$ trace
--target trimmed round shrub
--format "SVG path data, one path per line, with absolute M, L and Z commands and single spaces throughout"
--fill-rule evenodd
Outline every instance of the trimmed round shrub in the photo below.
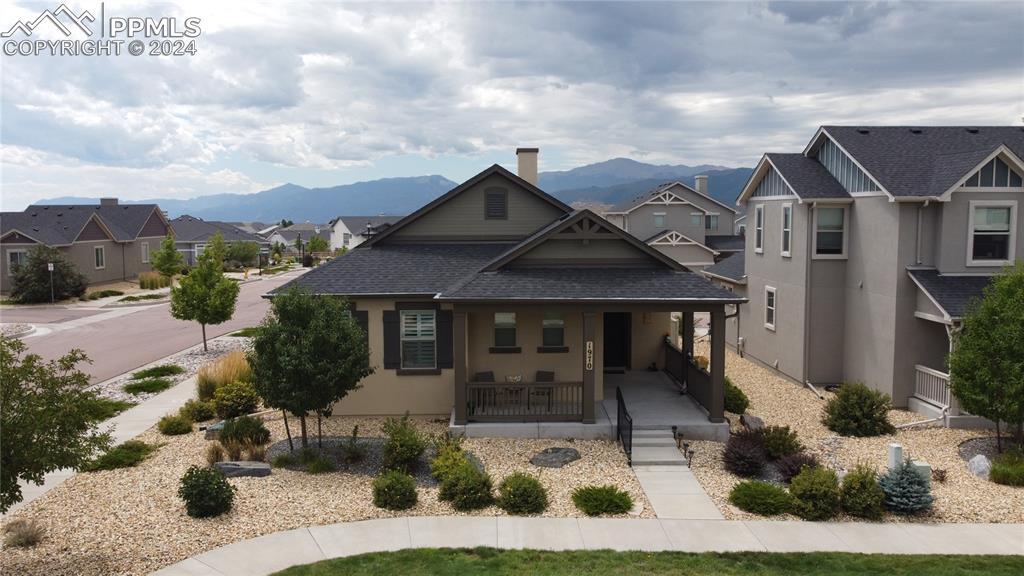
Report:
M 874 469 L 867 465 L 862 464 L 857 466 L 844 477 L 840 489 L 841 509 L 852 516 L 874 520 L 880 519 L 884 513 L 884 504 L 885 494 L 878 482 L 878 478 Z
M 438 448 L 438 454 L 430 463 L 432 477 L 438 481 L 443 482 L 456 470 L 468 462 L 466 454 L 459 448 L 447 446 L 442 446 Z
M 409 475 L 396 470 L 392 470 L 384 473 L 373 481 L 373 502 L 375 506 L 389 510 L 405 510 L 415 506 L 418 500 L 414 479 Z
M 213 399 L 216 412 L 220 418 L 233 418 L 255 412 L 259 405 L 259 396 L 251 383 L 242 381 L 235 381 L 219 386 L 214 393 Z
M 806 467 L 792 479 L 790 486 L 790 492 L 796 501 L 793 511 L 803 519 L 815 521 L 826 520 L 834 517 L 840 511 L 840 493 L 838 480 L 835 472 L 823 467 Z
M 206 401 L 191 399 L 182 406 L 179 413 L 194 422 L 204 422 L 213 419 L 216 415 L 213 403 Z
M 842 384 L 834 397 L 829 400 L 825 408 L 824 424 L 831 430 L 843 436 L 865 437 L 891 434 L 895 433 L 895 428 L 888 418 L 888 412 L 891 408 L 891 399 L 889 395 L 872 389 L 860 382 L 851 382 Z
M 785 489 L 771 483 L 756 480 L 752 481 L 744 481 L 734 486 L 729 495 L 729 501 L 742 510 L 764 516 L 771 516 L 785 513 L 790 511 L 793 505 L 793 498 Z
M 224 427 L 219 434 L 218 438 L 223 443 L 232 442 L 236 442 L 242 445 L 251 445 L 260 446 L 266 444 L 270 441 L 270 433 L 261 420 L 257 418 L 249 416 L 241 416 L 224 421 Z
M 800 452 L 779 458 L 773 464 L 783 482 L 790 483 L 793 477 L 799 474 L 804 467 L 817 467 L 821 465 L 818 459 L 815 455 L 804 452 Z
M 1024 486 L 1024 457 L 1020 454 L 1011 452 L 1007 452 L 995 457 L 992 463 L 989 475 L 989 479 L 993 482 L 1000 484 L 1012 486 Z
M 596 516 L 610 514 L 624 514 L 633 508 L 633 499 L 629 494 L 611 485 L 604 486 L 586 486 L 575 489 L 572 494 L 572 500 L 578 509 L 588 516 Z
M 732 383 L 732 382 L 727 376 L 725 379 L 725 389 L 724 406 L 726 411 L 736 414 L 743 414 L 749 407 L 749 400 L 743 391 Z
M 770 460 L 776 460 L 784 456 L 789 456 L 803 451 L 804 447 L 798 439 L 795 431 L 791 431 L 788 426 L 768 426 L 762 430 L 762 435 L 764 447 L 767 455 Z
M 157 424 L 158 430 L 165 435 L 179 435 L 191 433 L 193 429 L 191 420 L 181 415 L 166 415 L 159 420 Z
M 520 515 L 539 514 L 545 511 L 548 505 L 547 493 L 538 479 L 530 475 L 522 473 L 514 473 L 503 480 L 499 485 L 497 503 L 500 508 L 509 513 Z
M 743 430 L 730 436 L 723 453 L 723 462 L 727 470 L 738 476 L 745 477 L 754 477 L 761 474 L 767 462 L 767 456 L 761 431 Z
M 415 468 L 427 445 L 423 436 L 409 420 L 408 414 L 399 419 L 388 419 L 383 426 L 383 430 L 387 438 L 384 448 L 384 460 L 383 465 L 385 469 L 409 472 Z
M 464 464 L 451 471 L 448 477 L 442 482 L 438 498 L 443 501 L 449 501 L 456 510 L 463 511 L 476 510 L 489 506 L 494 503 L 492 478 L 485 472 L 480 470 L 467 460 Z
M 178 496 L 184 501 L 187 513 L 190 517 L 199 518 L 214 517 L 229 511 L 232 507 L 236 489 L 227 480 L 222 473 L 213 468 L 202 467 L 193 465 L 187 471 L 181 480 L 178 492 Z
M 885 508 L 900 514 L 915 514 L 925 512 L 931 509 L 934 499 L 930 493 L 930 479 L 926 477 L 917 470 L 909 459 L 879 478 L 879 483 L 885 495 L 884 504 Z

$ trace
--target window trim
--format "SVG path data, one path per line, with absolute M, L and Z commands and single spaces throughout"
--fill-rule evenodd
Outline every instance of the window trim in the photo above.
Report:
M 790 258 L 792 255 L 792 239 L 793 217 L 793 203 L 784 203 L 781 207 L 780 230 L 781 228 L 780 241 L 780 253 L 782 257 Z M 787 211 L 788 213 L 788 228 L 787 225 Z
M 666 225 L 666 212 L 655 212 L 652 214 L 653 218 L 653 226 L 656 228 L 664 228 Z M 659 225 L 658 221 L 659 217 L 661 219 L 661 223 Z
M 764 214 L 764 203 L 755 206 L 755 215 L 754 252 L 757 254 L 763 254 L 764 248 L 764 225 L 765 221 Z
M 94 261 L 95 269 L 100 270 L 106 268 L 105 263 L 105 246 L 94 246 Z M 102 259 L 102 263 L 98 262 Z
M 141 263 L 150 263 L 150 257 L 149 242 L 141 242 L 140 246 L 141 258 Z
M 719 226 L 720 220 L 720 213 L 709 213 L 711 212 L 705 214 L 704 219 L 704 230 L 717 230 Z M 712 227 L 712 221 L 715 224 Z
M 399 371 L 408 374 L 429 372 L 438 370 L 437 351 L 437 314 L 438 310 L 435 308 L 407 308 L 409 309 L 398 309 L 398 316 L 399 324 L 398 328 L 399 334 Z M 433 352 L 433 362 L 432 366 L 417 367 L 406 367 L 405 362 L 404 343 L 407 341 L 431 341 L 434 343 Z M 430 313 L 433 320 L 433 338 L 420 337 L 406 338 L 404 331 L 404 315 L 409 314 L 422 314 Z
M 552 350 L 556 350 L 567 349 L 565 335 L 565 315 L 560 312 L 543 312 L 541 316 L 541 343 L 538 347 L 538 352 Z M 546 344 L 544 338 L 547 329 L 555 330 L 559 330 L 561 335 L 559 344 Z M 549 321 L 553 322 L 557 321 L 559 325 L 548 327 L 544 324 Z
M 966 267 L 989 267 L 1011 265 L 1015 262 L 1016 254 L 1017 212 L 1017 200 L 973 200 L 969 201 L 966 252 Z M 974 215 L 976 207 L 1005 208 L 1010 208 L 1009 234 L 1007 260 L 977 260 L 973 259 L 974 235 L 974 228 L 975 222 Z
M 764 291 L 764 300 L 763 304 L 764 310 L 763 317 L 764 323 L 764 327 L 772 332 L 776 331 L 778 308 L 777 288 L 765 284 Z M 768 296 L 769 292 L 772 296 L 772 306 L 768 307 Z M 772 317 L 772 321 L 768 322 L 768 313 L 771 309 Z
M 519 344 L 518 323 L 518 319 L 515 312 L 494 312 L 492 316 L 492 339 L 493 345 L 488 349 L 492 353 L 517 353 L 521 352 L 521 348 Z M 513 322 L 512 326 L 513 334 L 513 340 L 514 344 L 510 345 L 498 345 L 497 340 L 497 333 L 498 327 L 497 314 L 511 314 Z
M 815 206 L 813 210 L 812 235 L 812 250 L 811 257 L 815 260 L 839 260 L 848 258 L 849 223 L 850 215 L 850 211 L 848 206 L 838 206 L 830 204 L 822 206 Z M 839 254 L 818 254 L 817 248 L 818 226 L 818 213 L 821 208 L 830 209 L 841 209 L 843 213 L 842 244 L 842 252 Z
M 14 272 L 13 268 L 14 268 L 13 264 L 11 261 L 11 255 L 16 253 L 21 254 L 25 254 L 27 257 L 28 249 L 13 248 L 15 249 L 6 249 L 7 276 L 13 276 Z

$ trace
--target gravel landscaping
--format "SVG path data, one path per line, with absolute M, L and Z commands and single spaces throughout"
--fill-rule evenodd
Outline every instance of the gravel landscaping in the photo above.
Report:
M 4 323 L 0 325 L 0 334 L 9 338 L 16 338 L 29 333 L 33 329 L 32 325 L 23 323 Z
M 203 464 L 206 442 L 198 428 L 189 435 L 167 437 L 151 429 L 137 439 L 163 445 L 138 467 L 76 475 L 3 521 L 19 518 L 36 520 L 47 528 L 47 537 L 36 548 L 5 550 L 0 565 L 2 574 L 37 575 L 78 575 L 143 574 L 225 544 L 273 532 L 307 526 L 393 516 L 424 515 L 466 515 L 439 501 L 437 484 L 423 480 L 418 485 L 419 502 L 413 509 L 392 513 L 373 506 L 371 492 L 375 460 L 318 476 L 276 467 L 270 477 L 229 479 L 238 490 L 233 511 L 217 518 L 201 520 L 189 518 L 176 494 L 179 480 L 190 464 Z M 643 507 L 642 518 L 654 515 L 620 449 L 612 442 L 575 440 L 467 439 L 463 447 L 482 461 L 496 484 L 516 470 L 537 476 L 548 491 L 550 506 L 544 516 L 582 516 L 571 503 L 570 493 L 579 485 L 612 483 L 628 492 Z M 383 419 L 333 417 L 324 422 L 324 435 L 343 439 L 358 423 L 360 438 L 383 438 Z M 558 446 L 573 447 L 582 458 L 561 468 L 542 468 L 529 464 L 529 459 L 544 449 Z M 275 453 L 285 437 L 281 416 L 269 413 L 267 423 Z M 442 433 L 448 422 L 412 419 L 418 428 L 430 434 Z M 490 507 L 471 513 L 475 515 L 504 515 L 498 507 Z M 290 419 L 293 434 L 299 424 Z
M 840 437 L 826 428 L 822 422 L 822 410 L 831 394 L 823 391 L 826 400 L 820 400 L 815 394 L 753 361 L 739 357 L 731 350 L 726 351 L 726 372 L 733 383 L 745 392 L 750 401 L 749 413 L 763 418 L 766 425 L 785 425 L 797 432 L 802 443 L 826 465 L 838 470 L 847 470 L 862 462 L 872 465 L 880 473 L 885 471 L 888 443 L 902 443 L 905 455 L 928 462 L 933 469 L 944 469 L 947 473 L 945 482 L 932 481 L 932 493 L 935 497 L 934 508 L 929 515 L 909 518 L 892 514 L 886 515 L 885 521 L 942 522 L 991 522 L 1014 523 L 1024 522 L 1024 489 L 1000 485 L 975 477 L 969 472 L 961 455 L 960 444 L 972 439 L 993 437 L 995 432 L 987 430 L 958 430 L 932 425 L 899 430 L 893 435 L 865 438 Z M 692 463 L 693 472 L 727 519 L 752 519 L 760 517 L 739 510 L 728 502 L 728 493 L 741 479 L 723 469 L 721 457 L 724 444 L 709 442 L 691 442 L 696 453 Z M 890 421 L 897 426 L 925 419 L 921 415 L 905 410 L 889 411 Z M 707 343 L 698 343 L 696 354 L 708 354 Z M 740 426 L 738 415 L 726 414 L 734 427 Z

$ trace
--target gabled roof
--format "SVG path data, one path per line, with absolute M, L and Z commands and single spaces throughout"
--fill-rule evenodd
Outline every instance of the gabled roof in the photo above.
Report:
M 888 126 L 823 126 L 804 152 L 809 156 L 813 155 L 825 135 L 829 136 L 847 152 L 894 197 L 939 197 L 960 179 L 970 175 L 974 168 L 970 160 L 983 158 L 1003 145 L 1018 159 L 1024 159 L 1024 127 L 1010 126 L 985 126 L 981 127 L 951 126 L 932 127 Z M 950 166 L 944 165 L 944 161 L 950 161 Z
M 850 200 L 851 197 L 842 186 L 817 160 L 798 153 L 765 153 L 755 167 L 737 199 L 737 204 L 744 204 L 750 199 L 764 178 L 772 169 L 780 176 L 790 191 L 802 201 L 825 200 Z
M 702 274 L 736 284 L 746 284 L 745 263 L 745 257 L 743 253 L 738 253 L 729 256 L 723 259 L 714 265 L 702 270 Z
M 402 229 L 439 206 L 492 175 L 498 175 L 503 177 L 566 213 L 571 212 L 572 208 L 529 182 L 498 165 L 494 164 L 488 168 L 412 213 L 402 218 L 385 230 L 371 237 L 365 244 L 372 245 L 378 244 L 381 240 Z
M 285 228 L 279 228 L 273 231 L 269 236 L 279 235 L 289 244 L 293 243 L 300 234 L 303 239 L 307 240 L 313 236 L 318 236 L 329 242 L 332 228 L 329 224 L 316 224 L 307 222 L 295 224 Z
M 148 220 L 154 213 L 166 221 L 155 204 L 126 204 L 98 205 L 31 205 L 22 212 L 5 212 L 0 215 L 0 237 L 16 230 L 29 237 L 49 246 L 64 246 L 72 244 L 92 217 L 97 216 L 101 225 L 117 242 L 128 242 L 136 239 Z
M 657 246 L 659 241 L 665 239 L 669 241 L 667 244 L 659 244 L 668 246 L 677 245 L 694 245 L 716 256 L 719 255 L 717 251 L 705 244 L 688 237 L 674 230 L 663 230 L 658 232 L 643 241 L 648 245 Z
M 329 224 L 333 227 L 337 221 L 341 221 L 349 231 L 355 234 L 361 234 L 366 231 L 367 227 L 369 226 L 375 229 L 383 225 L 392 225 L 402 219 L 402 216 L 379 215 L 377 216 L 340 216 L 332 220 Z
M 914 282 L 946 316 L 948 321 L 959 321 L 967 311 L 971 302 L 982 297 L 985 288 L 991 281 L 991 276 L 962 276 L 942 275 L 936 270 L 923 270 L 916 269 L 907 271 Z
M 734 251 L 743 251 L 745 248 L 746 236 L 734 235 L 715 235 L 705 237 L 705 244 L 714 250 L 727 252 Z
M 706 194 L 702 194 L 693 188 L 679 181 L 673 181 L 662 184 L 647 192 L 632 198 L 619 202 L 606 212 L 608 214 L 620 214 L 627 213 L 655 199 L 661 194 L 676 186 L 682 187 L 687 191 L 711 202 L 733 213 L 738 211 L 734 208 L 729 206 Z M 681 200 L 686 201 L 685 198 L 680 197 Z
M 171 225 L 177 242 L 202 242 L 208 240 L 218 233 L 222 235 L 225 242 L 248 241 L 264 244 L 268 241 L 261 237 L 242 230 L 231 223 L 216 221 L 207 221 L 187 215 L 183 215 L 171 221 Z

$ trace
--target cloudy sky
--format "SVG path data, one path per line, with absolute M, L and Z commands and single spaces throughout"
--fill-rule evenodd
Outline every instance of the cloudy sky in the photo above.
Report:
M 829 3 L 366 3 L 226 2 L 207 0 L 194 3 L 106 3 L 106 15 L 201 18 L 196 56 L 1 56 L 0 181 L 3 210 L 18 210 L 36 199 L 63 195 L 184 198 L 220 192 L 255 192 L 287 181 L 308 186 L 326 186 L 391 176 L 441 174 L 458 182 L 494 162 L 513 165 L 515 146 L 540 146 L 542 170 L 562 169 L 619 156 L 655 163 L 750 165 L 765 151 L 800 150 L 819 124 L 1021 124 L 1024 109 L 1024 2 Z M 0 4 L 0 29 L 60 5 L 56 1 Z M 98 2 L 67 2 L 70 8 L 100 13 Z M 59 38 L 58 32 L 38 30 L 33 38 Z

